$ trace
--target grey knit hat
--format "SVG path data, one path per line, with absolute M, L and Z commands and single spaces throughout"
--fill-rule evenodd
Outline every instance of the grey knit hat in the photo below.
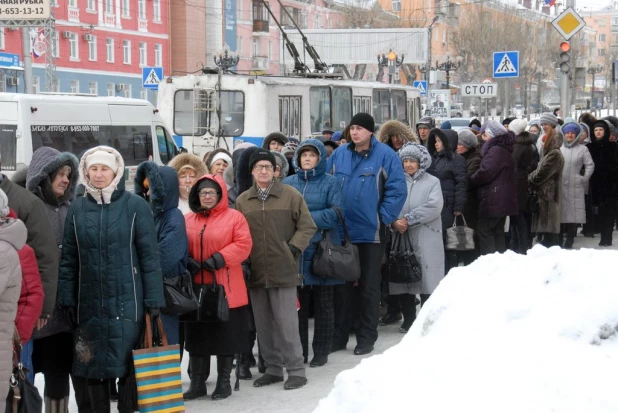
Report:
M 467 148 L 476 148 L 478 145 L 478 141 L 475 134 L 469 129 L 465 128 L 458 131 L 458 144 L 459 144 Z
M 485 129 L 485 133 L 492 138 L 498 136 L 503 135 L 508 133 L 506 129 L 502 124 L 497 121 L 493 120 L 491 120 L 486 124 Z
M 540 123 L 541 125 L 545 124 L 549 125 L 554 126 L 554 127 L 558 125 L 558 118 L 552 113 L 548 112 L 542 114 L 540 119 Z
M 0 190 L 0 218 L 5 218 L 9 213 L 8 198 L 5 192 L 1 189 Z
M 421 144 L 413 142 L 406 142 L 398 152 L 399 156 L 402 161 L 406 159 L 412 159 L 418 161 L 420 166 L 420 169 L 424 171 L 430 167 L 432 162 L 431 156 L 428 151 L 426 147 Z

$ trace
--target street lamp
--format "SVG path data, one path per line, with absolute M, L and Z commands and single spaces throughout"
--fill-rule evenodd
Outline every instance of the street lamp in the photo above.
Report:
M 450 90 L 450 71 L 457 71 L 461 65 L 463 58 L 459 55 L 454 62 L 450 60 L 450 57 L 447 57 L 447 61 L 439 64 L 436 60 L 436 66 L 437 70 L 444 71 L 446 72 L 446 80 L 447 84 L 446 88 Z
M 594 100 L 594 96 L 595 78 L 596 74 L 597 74 L 603 71 L 603 68 L 599 65 L 595 65 L 597 66 L 590 66 L 587 71 L 587 73 L 592 75 L 591 97 L 591 103 L 594 109 L 596 106 Z
M 233 67 L 237 65 L 239 61 L 239 55 L 233 54 L 229 54 L 227 48 L 223 52 L 218 55 L 214 55 L 213 58 L 214 62 L 223 72 L 227 72 Z

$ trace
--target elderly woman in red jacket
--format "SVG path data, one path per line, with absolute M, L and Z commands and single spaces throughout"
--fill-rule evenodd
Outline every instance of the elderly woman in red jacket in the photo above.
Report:
M 217 356 L 217 381 L 215 390 L 211 397 L 216 400 L 228 398 L 231 394 L 230 378 L 234 354 L 250 351 L 248 316 L 248 296 L 241 263 L 248 258 L 252 247 L 252 240 L 247 222 L 241 213 L 228 207 L 228 198 L 226 184 L 220 175 L 205 175 L 198 180 L 191 190 L 188 201 L 192 212 L 185 215 L 186 228 L 189 244 L 189 255 L 201 264 L 201 270 L 193 277 L 196 284 L 212 284 L 214 273 L 218 283 L 224 287 L 230 310 L 229 322 L 194 322 L 186 323 L 185 332 L 185 348 L 189 352 L 192 371 L 190 388 L 185 394 L 185 399 L 193 399 L 206 395 L 204 368 L 212 354 Z

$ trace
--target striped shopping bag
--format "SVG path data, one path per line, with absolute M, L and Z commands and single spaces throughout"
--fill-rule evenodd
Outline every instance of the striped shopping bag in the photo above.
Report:
M 156 332 L 154 340 L 151 318 L 146 313 L 146 325 L 143 344 L 141 349 L 133 350 L 133 357 L 137 386 L 139 413 L 173 413 L 185 411 L 182 388 L 179 345 L 169 345 L 160 317 L 156 319 L 155 328 Z

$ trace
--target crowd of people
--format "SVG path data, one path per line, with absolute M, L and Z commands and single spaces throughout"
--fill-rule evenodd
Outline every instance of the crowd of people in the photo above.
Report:
M 218 401 L 232 395 L 231 377 L 235 360 L 238 379 L 253 379 L 252 367 L 261 373 L 252 386 L 260 387 L 282 382 L 287 391 L 307 385 L 306 367 L 324 367 L 331 352 L 346 350 L 351 332 L 356 336 L 355 355 L 371 354 L 378 339 L 379 326 L 401 322 L 399 332 L 406 333 L 414 323 L 418 304 L 423 305 L 452 267 L 469 264 L 481 255 L 512 250 L 525 255 L 535 238 L 544 245 L 573 248 L 579 225 L 585 237 L 601 233 L 599 246 L 611 246 L 618 202 L 618 118 L 598 120 L 586 113 L 578 122 L 543 113 L 537 126 L 520 119 L 471 123 L 469 127 L 455 132 L 447 125 L 438 128 L 431 117 L 421 118 L 414 129 L 393 119 L 377 128 L 372 115 L 358 112 L 344 131 L 325 130 L 321 138 L 298 141 L 275 131 L 264 138 L 262 147 L 242 142 L 231 153 L 219 148 L 202 157 L 182 152 L 164 167 L 148 160 L 137 167 L 133 194 L 125 189 L 124 162 L 118 150 L 104 146 L 90 148 L 80 158 L 45 146 L 34 151 L 24 188 L 0 174 L 0 372 L 6 375 L 0 391 L 6 391 L 12 366 L 13 334 L 16 328 L 23 344 L 22 359 L 32 381 L 36 372 L 45 375 L 45 408 L 52 413 L 67 413 L 71 380 L 79 412 L 110 412 L 110 400 L 118 399 L 118 412 L 132 412 L 131 352 L 140 344 L 146 314 L 162 320 L 170 344 L 177 344 L 189 354 L 190 385 L 183 398 L 190 400 L 206 397 L 211 358 L 216 355 L 217 379 L 211 398 Z M 216 282 L 223 287 L 229 308 L 228 321 L 201 322 L 166 312 L 163 280 L 189 273 L 195 286 Z M 336 246 L 342 243 L 340 213 L 349 231 L 349 240 L 359 251 L 360 277 L 355 283 L 314 273 L 312 262 L 325 233 Z M 419 282 L 395 282 L 384 277 L 384 263 L 394 235 L 408 241 L 423 275 Z M 447 229 L 464 224 L 475 230 L 473 247 L 461 252 L 447 245 Z M 314 316 L 313 336 L 309 347 L 309 317 Z M 387 303 L 387 311 L 381 318 L 381 303 Z

